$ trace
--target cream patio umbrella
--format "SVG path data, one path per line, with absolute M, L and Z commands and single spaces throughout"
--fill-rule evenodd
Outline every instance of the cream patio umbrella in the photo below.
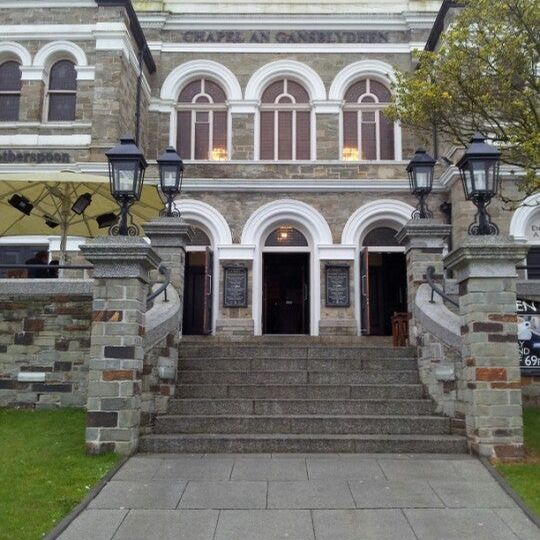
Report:
M 14 174 L 0 173 L 0 236 L 49 235 L 57 228 L 61 239 L 61 263 L 65 260 L 66 241 L 68 236 L 93 237 L 107 235 L 109 231 L 109 225 L 114 225 L 114 218 L 111 214 L 117 215 L 119 208 L 110 191 L 108 177 L 66 171 L 46 173 L 38 172 Z M 156 185 L 144 184 L 140 201 L 134 203 L 130 210 L 133 225 L 142 225 L 158 215 L 163 207 Z M 83 211 L 78 213 L 84 207 Z

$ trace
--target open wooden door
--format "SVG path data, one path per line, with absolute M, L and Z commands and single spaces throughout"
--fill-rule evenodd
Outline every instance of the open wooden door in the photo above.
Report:
M 203 334 L 209 334 L 212 332 L 212 316 L 213 294 L 213 254 L 211 249 L 207 246 L 205 254 L 205 263 L 204 286 L 203 315 Z
M 370 335 L 371 330 L 370 323 L 370 309 L 369 286 L 369 256 L 368 247 L 363 247 L 360 252 L 360 306 L 361 328 L 361 335 Z

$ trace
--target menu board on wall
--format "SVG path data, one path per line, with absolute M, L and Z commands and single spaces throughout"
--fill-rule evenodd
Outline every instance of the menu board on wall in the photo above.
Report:
M 349 267 L 345 265 L 326 266 L 326 307 L 347 307 L 350 305 L 349 282 Z
M 520 366 L 523 374 L 540 376 L 540 307 L 534 300 L 522 299 L 517 299 L 516 309 L 518 317 L 518 339 L 520 358 Z
M 247 279 L 248 273 L 247 268 L 236 266 L 229 266 L 224 268 L 224 307 L 247 307 Z

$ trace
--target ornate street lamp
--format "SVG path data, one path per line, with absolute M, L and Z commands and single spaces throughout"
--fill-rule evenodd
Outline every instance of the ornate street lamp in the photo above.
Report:
M 421 219 L 432 218 L 433 214 L 429 209 L 426 202 L 427 197 L 432 190 L 434 172 L 434 168 L 436 161 L 422 149 L 417 149 L 413 158 L 407 166 L 407 170 L 409 177 L 411 193 L 417 197 L 419 202 L 415 210 L 412 215 L 412 219 Z
M 128 225 L 128 219 L 129 209 L 134 202 L 140 199 L 147 163 L 142 153 L 136 145 L 134 139 L 130 136 L 123 136 L 119 145 L 106 152 L 109 163 L 109 174 L 111 193 L 120 206 L 120 224 L 111 226 L 110 235 L 134 236 L 138 234 L 138 228 L 135 224 Z
M 162 193 L 166 196 L 167 206 L 163 213 L 167 217 L 175 216 L 176 217 L 180 215 L 177 210 L 172 210 L 175 198 L 181 191 L 184 169 L 183 161 L 176 151 L 173 147 L 168 147 L 163 155 L 157 159 L 160 176 L 160 186 Z
M 478 211 L 475 217 L 475 222 L 470 225 L 468 231 L 470 235 L 499 235 L 499 227 L 492 222 L 487 210 L 493 196 L 497 193 L 500 179 L 499 168 L 501 152 L 493 146 L 486 143 L 484 137 L 477 132 L 471 139 L 471 143 L 457 165 L 460 171 L 464 191 L 466 199 L 472 201 Z

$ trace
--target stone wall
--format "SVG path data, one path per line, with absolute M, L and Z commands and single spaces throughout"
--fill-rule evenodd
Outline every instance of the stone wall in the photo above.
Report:
M 86 402 L 92 309 L 92 282 L 83 280 L 59 280 L 0 280 L 0 406 L 44 407 L 61 406 L 84 406 Z

